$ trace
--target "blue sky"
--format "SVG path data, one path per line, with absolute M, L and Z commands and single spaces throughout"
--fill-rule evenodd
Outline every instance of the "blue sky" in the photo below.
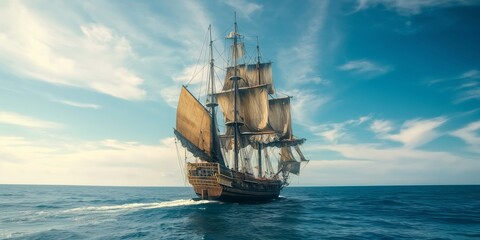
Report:
M 274 62 L 274 76 L 277 92 L 293 95 L 294 134 L 308 139 L 303 148 L 310 161 L 300 177 L 291 179 L 293 185 L 388 185 L 411 184 L 480 184 L 480 158 L 480 7 L 479 2 L 434 0 L 420 1 L 375 0 L 371 1 L 239 1 L 49 1 L 48 5 L 41 1 L 0 1 L 0 44 L 0 183 L 39 184 L 120 185 L 165 186 L 183 185 L 172 132 L 175 122 L 175 106 L 181 86 L 190 79 L 209 24 L 212 24 L 216 47 L 224 48 L 223 38 L 232 26 L 233 12 L 237 11 L 239 30 L 249 36 L 260 36 L 263 58 Z

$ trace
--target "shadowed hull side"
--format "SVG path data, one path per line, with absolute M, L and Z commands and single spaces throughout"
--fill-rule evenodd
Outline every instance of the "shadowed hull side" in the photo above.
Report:
M 272 200 L 278 198 L 280 191 L 282 188 L 282 183 L 280 180 L 270 179 L 258 179 L 253 177 L 253 176 L 223 168 L 219 164 L 213 163 L 188 163 L 187 166 L 189 183 L 193 186 L 195 193 L 202 199 L 206 199 L 236 202 L 263 202 Z

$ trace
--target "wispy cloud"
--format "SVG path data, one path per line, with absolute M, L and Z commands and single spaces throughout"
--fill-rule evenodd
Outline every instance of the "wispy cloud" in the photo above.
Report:
M 31 78 L 56 84 L 66 85 L 84 88 L 107 94 L 116 97 L 129 100 L 137 100 L 145 98 L 146 92 L 141 87 L 144 80 L 140 77 L 127 66 L 127 58 L 134 56 L 129 40 L 111 28 L 99 23 L 83 23 L 79 26 L 80 32 L 68 27 L 61 21 L 52 20 L 46 12 L 31 8 L 22 2 L 10 1 L 1 8 L 0 14 L 9 20 L 0 22 L 0 51 L 2 55 L 0 61 L 13 72 Z
M 350 61 L 338 67 L 339 70 L 345 71 L 352 72 L 356 74 L 370 76 L 376 76 L 384 74 L 392 70 L 393 69 L 389 66 L 381 65 L 372 61 L 364 59 L 362 59 L 358 60 Z
M 330 150 L 338 152 L 349 159 L 367 160 L 374 161 L 392 161 L 394 160 L 399 161 L 403 160 L 424 159 L 435 159 L 439 161 L 446 160 L 460 160 L 460 158 L 449 153 L 443 152 L 433 152 L 413 149 L 401 147 L 386 147 L 382 145 L 378 144 L 337 144 L 333 145 L 329 145 L 317 146 L 313 148 Z
M 415 148 L 425 144 L 439 137 L 441 134 L 437 132 L 437 128 L 438 128 L 448 121 L 446 117 L 440 117 L 429 119 L 414 119 L 405 121 L 398 133 L 391 133 L 394 131 L 395 127 L 392 121 L 381 119 L 372 119 L 371 115 L 367 115 L 359 118 L 337 123 L 322 124 L 311 127 L 310 128 L 313 134 L 320 136 L 333 143 L 337 144 L 341 141 L 352 140 L 352 135 L 348 132 L 353 132 L 352 128 L 371 122 L 369 125 L 369 130 L 376 134 L 378 139 L 385 139 L 402 143 L 404 148 Z
M 448 7 L 458 5 L 471 5 L 476 3 L 471 1 L 453 0 L 429 0 L 415 1 L 393 0 L 358 0 L 358 3 L 356 7 L 356 11 L 364 10 L 378 5 L 382 5 L 387 9 L 395 11 L 399 14 L 404 15 L 414 15 L 422 13 L 425 9 L 439 8 Z
M 479 100 L 480 98 L 480 71 L 476 70 L 477 69 L 473 69 L 466 72 L 465 72 L 458 77 L 458 79 L 463 81 L 463 83 L 456 89 L 461 92 L 460 93 L 458 98 L 457 98 L 455 102 L 458 103 L 464 102 L 470 100 L 476 99 Z
M 347 133 L 349 128 L 353 126 L 357 126 L 362 124 L 370 120 L 372 118 L 369 116 L 362 116 L 361 118 L 348 120 L 340 123 L 334 123 L 317 125 L 310 128 L 310 129 L 315 135 L 320 136 L 333 143 L 337 143 L 341 140 L 349 140 L 351 137 L 351 135 Z
M 317 92 L 309 90 L 301 89 L 292 89 L 285 92 L 286 95 L 290 96 L 294 96 L 291 102 L 291 107 L 292 117 L 295 123 L 300 124 L 306 126 L 311 126 L 313 123 L 314 116 L 318 111 L 323 106 L 331 100 L 329 96 L 321 95 Z
M 381 120 L 381 119 L 379 120 L 375 120 L 371 123 L 370 128 L 373 132 L 380 135 L 384 135 L 388 133 L 393 130 L 393 124 L 391 121 L 385 120 Z
M 251 14 L 262 10 L 263 6 L 257 3 L 246 1 L 248 0 L 229 0 L 224 3 L 230 6 L 240 13 L 246 18 L 249 19 Z
M 448 119 L 444 117 L 436 117 L 438 118 L 426 119 L 415 119 L 406 121 L 402 126 L 398 134 L 387 134 L 384 132 L 380 132 L 379 137 L 402 143 L 405 147 L 410 148 L 415 148 L 427 143 L 440 136 L 436 129 L 444 124 Z M 388 128 L 388 124 L 386 124 L 386 128 Z
M 307 22 L 301 22 L 301 26 L 306 26 L 306 30 L 302 31 L 300 37 L 294 46 L 279 51 L 278 58 L 279 64 L 281 65 L 282 75 L 283 79 L 296 79 L 295 83 L 322 83 L 321 79 L 316 72 L 315 68 L 319 62 L 319 56 L 320 52 L 318 50 L 321 43 L 318 33 L 323 29 L 325 20 L 328 13 L 328 1 L 318 1 L 313 3 Z
M 454 100 L 454 104 L 459 104 L 466 101 L 473 100 L 480 100 L 480 71 L 475 69 L 471 69 L 458 75 L 454 77 L 443 78 L 439 78 L 426 81 L 425 84 L 428 86 L 437 86 L 452 92 L 456 92 L 456 97 Z
M 466 101 L 476 99 L 480 99 L 480 88 L 475 88 L 477 89 L 471 89 L 464 91 L 461 95 L 456 101 L 456 103 L 460 103 Z
M 470 151 L 480 153 L 480 137 L 478 133 L 480 129 L 480 121 L 475 121 L 460 129 L 454 131 L 450 133 L 451 135 L 459 138 L 469 145 L 469 147 Z
M 1 3 L 0 15 L 9 20 L 0 22 L 0 62 L 2 68 L 15 75 L 51 83 L 82 88 L 128 100 L 142 100 L 148 98 L 162 97 L 160 90 L 173 84 L 181 85 L 172 79 L 173 74 L 181 72 L 184 67 L 193 64 L 204 34 L 210 22 L 208 12 L 201 3 L 189 2 L 184 4 L 160 2 L 162 13 L 153 12 L 143 4 L 133 3 L 124 8 L 107 2 L 93 4 L 86 2 L 63 4 L 60 11 L 40 8 L 33 2 L 6 1 Z M 172 20 L 171 15 L 187 17 L 177 17 L 174 24 L 166 24 Z M 142 12 L 141 15 L 132 16 L 131 12 Z
M 72 101 L 64 100 L 55 100 L 58 102 L 67 105 L 80 108 L 85 108 L 98 109 L 102 106 L 96 104 L 86 103 L 81 103 Z
M 47 121 L 40 119 L 32 118 L 32 117 L 19 114 L 11 112 L 0 111 L 0 123 L 1 123 L 20 126 L 30 128 L 37 128 L 44 129 L 61 128 L 63 125 L 55 122 Z
M 475 80 L 480 79 L 480 71 L 479 71 L 475 69 L 471 69 L 454 77 L 443 78 L 440 78 L 432 79 L 424 82 L 429 86 L 434 85 L 440 83 L 452 81 L 460 81 L 464 80 L 468 82 L 463 82 L 462 83 L 461 88 L 465 87 L 469 87 L 475 83 L 476 85 L 476 82 L 469 82 Z
M 309 177 L 321 176 L 327 185 L 365 185 L 380 184 L 374 179 L 381 179 L 381 185 L 390 184 L 453 184 L 478 183 L 480 179 L 477 176 L 477 172 L 480 166 L 480 162 L 475 159 L 463 158 L 448 152 L 436 151 L 429 151 L 400 147 L 389 147 L 379 144 L 337 144 L 327 145 L 324 144 L 312 146 L 309 150 L 335 152 L 343 156 L 331 160 L 315 161 L 313 165 L 309 165 L 303 173 L 303 178 Z
M 163 88 L 160 92 L 160 93 L 165 101 L 167 102 L 167 104 L 173 108 L 176 108 L 178 103 L 179 95 L 179 87 L 175 85 L 174 86 L 168 87 Z

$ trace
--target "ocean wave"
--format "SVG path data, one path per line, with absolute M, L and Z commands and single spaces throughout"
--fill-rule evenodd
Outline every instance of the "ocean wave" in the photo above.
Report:
M 131 203 L 118 205 L 96 206 L 89 206 L 81 207 L 65 210 L 63 212 L 92 212 L 113 211 L 136 210 L 145 209 L 152 209 L 169 207 L 188 206 L 193 205 L 206 204 L 215 202 L 216 201 L 206 200 L 181 199 L 177 200 L 163 202 L 151 203 Z

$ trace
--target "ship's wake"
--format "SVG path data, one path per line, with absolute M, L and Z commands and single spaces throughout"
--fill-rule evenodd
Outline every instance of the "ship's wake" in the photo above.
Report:
M 206 200 L 182 199 L 176 200 L 161 202 L 145 203 L 131 203 L 118 205 L 96 206 L 87 206 L 70 209 L 63 212 L 110 212 L 130 210 L 152 209 L 173 207 L 184 206 L 198 205 L 214 203 L 216 201 Z

